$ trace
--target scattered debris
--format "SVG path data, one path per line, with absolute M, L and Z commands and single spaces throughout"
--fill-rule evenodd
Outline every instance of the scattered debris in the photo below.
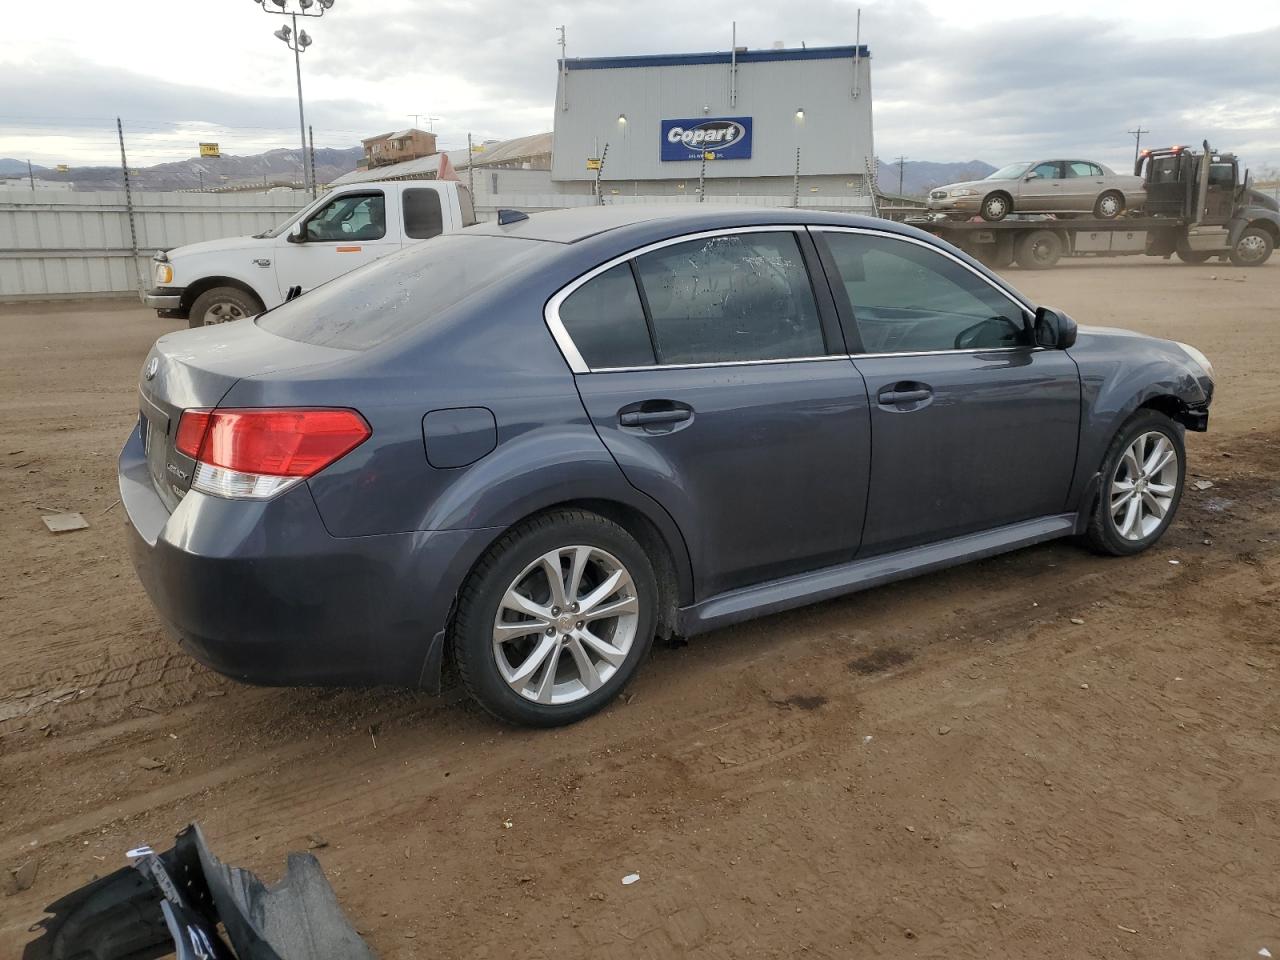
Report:
M 510 817 L 503 819 L 502 826 L 506 829 L 511 829 L 513 826 L 513 822 Z
M 639 873 L 632 873 L 623 877 L 621 881 L 623 885 L 630 885 L 636 883 L 640 878 Z
M 1085 621 L 1081 618 L 1075 617 L 1070 618 L 1070 623 L 1077 625 L 1084 625 Z
M 36 877 L 38 867 L 38 863 L 35 859 L 24 862 L 20 867 L 13 871 L 14 879 L 17 891 L 24 891 L 30 888 L 33 884 Z
M 112 510 L 113 508 L 121 503 L 121 499 L 117 498 L 113 502 L 100 512 L 100 516 L 104 515 Z
M 152 770 L 163 769 L 166 765 L 163 761 L 148 757 L 138 758 L 137 765 L 143 769 L 148 770 Z
M 517 882 L 522 884 L 531 883 L 534 878 L 530 875 L 527 874 L 517 877 Z
M 50 532 L 55 534 L 89 528 L 89 524 L 79 512 L 62 512 L 42 515 L 41 519 Z
M 1124 932 L 1132 934 L 1136 934 L 1138 930 L 1123 925 L 1117 924 L 1118 929 Z
M 865 735 L 863 738 L 863 743 L 866 744 L 870 743 L 874 737 L 871 735 Z
M 377 749 L 377 742 L 376 738 L 380 730 L 381 723 L 375 723 L 370 725 L 368 729 L 374 749 Z
M 1179 565 L 1180 561 L 1176 559 L 1171 559 L 1167 562 L 1172 565 Z
M 1084 690 L 1088 690 L 1090 688 L 1088 683 L 1086 682 L 1080 684 L 1080 689 Z
M 319 835 L 308 835 L 307 839 L 309 849 L 319 849 L 329 846 L 328 841 Z
M 596 891 L 589 894 L 588 899 L 594 901 L 603 901 L 607 898 L 604 893 Z
M 1194 481 L 1192 485 L 1196 489 L 1201 491 L 1213 488 L 1215 485 L 1213 481 L 1205 479 Z
M 1270 958 L 1272 955 L 1268 948 L 1264 947 L 1258 951 L 1258 955 L 1264 957 Z
M 909 825 L 905 825 L 905 829 L 909 832 L 914 834 L 915 830 L 914 826 Z
M 945 725 L 937 727 L 937 732 L 939 736 L 944 736 L 951 732 L 952 727 Z

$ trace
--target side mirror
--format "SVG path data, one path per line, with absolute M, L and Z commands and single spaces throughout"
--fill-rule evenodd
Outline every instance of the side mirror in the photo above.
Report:
M 1048 307 L 1037 307 L 1033 326 L 1034 340 L 1037 346 L 1053 349 L 1068 349 L 1077 342 L 1077 323 L 1066 314 Z
M 1040 176 L 1039 174 L 1033 171 L 1026 174 L 1024 178 L 1025 181 L 1030 181 L 1039 178 Z
M 295 222 L 290 230 L 287 238 L 289 243 L 302 243 L 306 242 L 305 228 L 302 221 Z

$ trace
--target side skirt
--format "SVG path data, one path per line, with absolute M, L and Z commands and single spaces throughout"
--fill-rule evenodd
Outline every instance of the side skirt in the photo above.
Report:
M 724 593 L 679 610 L 679 633 L 690 636 L 758 617 L 795 608 L 1069 535 L 1077 532 L 1077 513 L 1067 513 L 1017 523 L 981 532 L 852 562 Z

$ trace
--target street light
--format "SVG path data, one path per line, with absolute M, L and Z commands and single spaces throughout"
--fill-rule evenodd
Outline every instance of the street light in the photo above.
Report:
M 288 46 L 295 56 L 295 70 L 297 82 L 300 132 L 305 187 L 315 195 L 316 189 L 314 172 L 309 161 L 304 114 L 300 66 L 300 55 L 314 42 L 305 30 L 298 30 L 297 17 L 320 17 L 333 7 L 335 0 L 295 0 L 298 9 L 291 9 L 287 0 L 254 0 L 265 13 L 289 16 L 292 24 L 274 31 L 274 35 Z

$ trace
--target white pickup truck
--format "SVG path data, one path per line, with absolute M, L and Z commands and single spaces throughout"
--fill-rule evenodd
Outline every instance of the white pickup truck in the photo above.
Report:
M 253 316 L 282 302 L 294 286 L 306 290 L 411 244 L 476 223 L 472 198 L 466 187 L 454 181 L 407 181 L 366 182 L 344 186 L 325 194 L 275 228 L 250 237 L 237 237 L 191 244 L 156 253 L 152 265 L 154 286 L 144 300 L 164 317 L 186 318 L 195 327 Z

